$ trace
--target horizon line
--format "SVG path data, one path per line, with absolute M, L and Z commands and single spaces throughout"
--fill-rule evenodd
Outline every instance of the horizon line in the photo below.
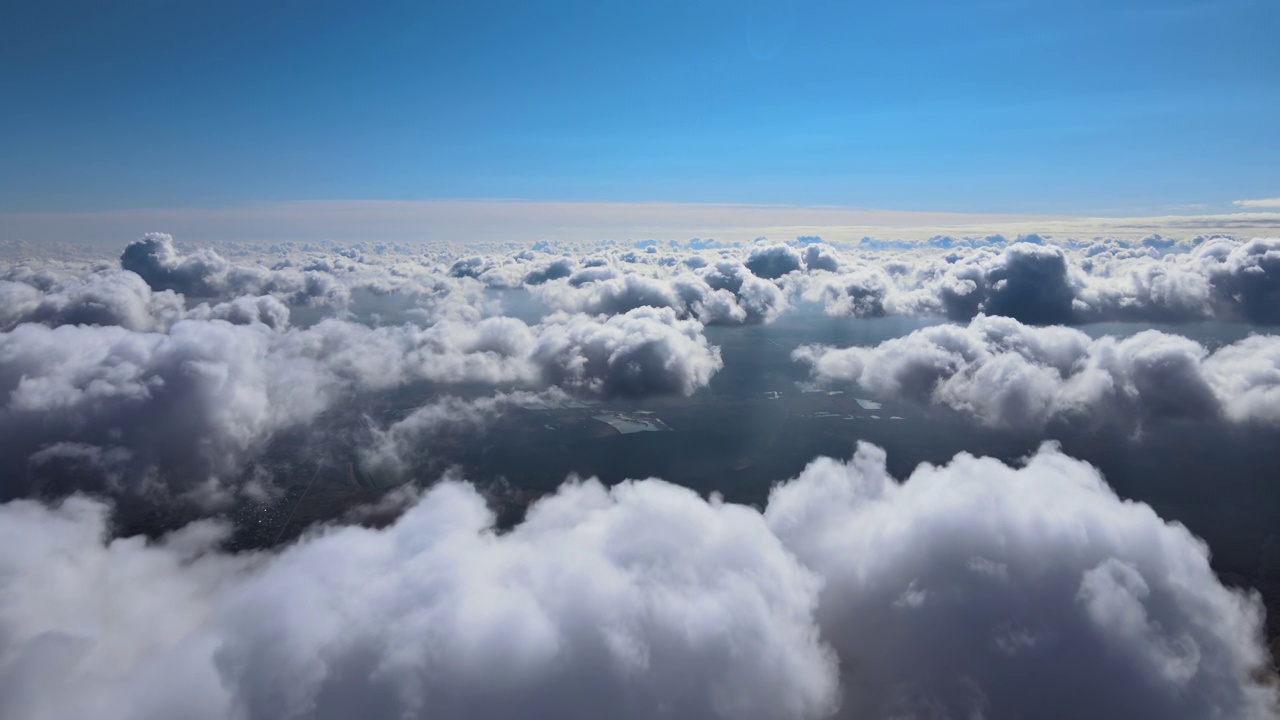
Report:
M 150 231 L 169 232 L 181 241 L 368 241 L 533 242 L 540 240 L 685 240 L 696 237 L 713 237 L 727 241 L 746 241 L 772 236 L 830 235 L 832 241 L 848 241 L 868 237 L 911 239 L 950 234 L 972 235 L 1019 234 L 1143 236 L 1153 234 L 1280 234 L 1280 212 L 1239 211 L 1117 215 L 1042 213 L 1007 213 L 885 209 L 856 206 L 651 201 L 537 200 L 514 198 L 469 198 L 461 199 L 323 199 L 276 201 L 221 207 L 126 208 L 121 209 L 0 213 L 0 242 L 87 242 L 133 238 Z

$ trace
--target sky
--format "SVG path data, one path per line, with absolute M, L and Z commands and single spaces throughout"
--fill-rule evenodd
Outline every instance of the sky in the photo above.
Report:
M 137 208 L 230 208 L 301 201 L 426 201 L 458 199 L 640 203 L 778 204 L 971 213 L 1114 216 L 1259 210 L 1234 203 L 1280 197 L 1280 44 L 1280 4 L 1270 0 L 1148 0 L 1047 2 L 1039 0 L 869 2 L 864 0 L 569 2 L 272 2 L 4 0 L 0 28 L 0 214 L 106 213 Z

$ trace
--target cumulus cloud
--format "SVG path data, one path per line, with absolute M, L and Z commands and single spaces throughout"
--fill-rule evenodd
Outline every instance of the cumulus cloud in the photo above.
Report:
M 126 247 L 120 258 L 122 269 L 138 274 L 154 290 L 170 290 L 189 297 L 229 299 L 243 295 L 281 295 L 298 304 L 339 305 L 349 301 L 349 290 L 327 272 L 300 271 L 289 268 L 275 270 L 262 267 L 233 264 L 211 249 L 203 248 L 191 254 L 183 254 L 176 249 L 172 237 L 163 233 L 150 233 Z
M 467 257 L 455 261 L 450 267 L 450 274 L 455 277 L 470 277 L 475 278 L 480 276 L 489 267 L 485 258 L 478 256 Z
M 1209 568 L 1207 548 L 1180 525 L 1163 523 L 1148 506 L 1120 501 L 1093 468 L 1046 445 L 1021 468 L 961 454 L 944 467 L 922 465 L 902 484 L 887 475 L 883 450 L 863 444 L 849 463 L 816 460 L 794 481 L 774 489 L 765 514 L 771 528 L 804 565 L 824 578 L 815 619 L 841 659 L 845 704 L 842 715 L 850 717 L 1265 718 L 1275 711 L 1275 690 L 1247 679 L 1268 662 L 1261 638 L 1260 602 L 1222 587 Z
M 163 290 L 173 290 L 186 295 L 209 297 L 219 295 L 222 289 L 216 282 L 215 277 L 226 272 L 230 264 L 211 250 L 205 250 L 190 256 L 182 256 L 175 247 L 172 236 L 161 233 L 149 233 L 142 238 L 129 244 L 121 255 L 121 266 L 143 278 L 150 286 Z
M 1046 447 L 1019 469 L 962 455 L 945 467 L 922 466 L 903 484 L 887 476 L 882 451 L 863 445 L 850 463 L 821 459 L 773 492 L 764 514 L 655 480 L 629 481 L 608 489 L 593 481 L 569 483 L 531 507 L 524 522 L 501 534 L 482 497 L 468 484 L 446 479 L 383 530 L 346 526 L 315 531 L 281 551 L 236 556 L 216 549 L 226 530 L 204 522 L 158 541 L 108 538 L 106 506 L 76 497 L 53 509 L 25 501 L 0 506 L 0 575 L 9 589 L 0 599 L 0 706 L 7 717 L 70 718 L 486 717 L 861 717 L 1266 718 L 1274 710 L 1275 690 L 1256 679 L 1265 661 L 1257 598 L 1224 588 L 1209 570 L 1206 547 L 1180 526 L 1166 524 L 1144 504 L 1120 502 L 1092 468 Z
M 1187 267 L 1186 263 L 1171 262 L 1145 255 L 1121 251 L 1110 252 L 1106 262 L 1088 261 L 1083 266 L 1097 273 L 1089 276 L 1075 299 L 1076 319 L 1081 322 L 1098 321 L 1183 322 L 1209 319 L 1220 313 L 1230 319 L 1238 317 L 1224 308 L 1214 307 L 1207 273 Z
M 702 333 L 702 324 L 694 320 L 680 320 L 671 309 L 641 308 L 600 321 L 584 315 L 546 324 L 532 353 L 532 358 L 550 384 L 603 396 L 639 397 L 648 395 L 671 394 L 689 395 L 706 384 L 723 365 L 718 348 L 710 345 Z
M 687 305 L 672 283 L 666 280 L 635 274 L 618 275 L 611 267 L 592 267 L 575 274 L 565 283 L 540 289 L 540 295 L 548 304 L 561 309 L 598 314 L 617 314 L 643 307 L 666 308 L 684 311 Z
M 1242 242 L 1228 237 L 1198 238 L 1183 248 L 1167 238 L 1152 236 L 1138 243 L 1104 240 L 1078 246 L 1075 257 L 1059 246 L 1015 244 L 1001 250 L 985 249 L 957 257 L 936 281 L 923 283 L 933 288 L 943 310 L 953 320 L 966 320 L 978 314 L 1001 315 L 1032 324 L 1074 324 L 1104 321 L 1180 322 L 1209 319 L 1233 320 L 1266 326 L 1280 321 L 1280 238 L 1265 238 Z
M 481 496 L 468 485 L 448 481 L 432 489 L 398 521 L 382 531 L 348 527 L 313 535 L 275 557 L 246 559 L 242 567 L 189 538 L 151 546 L 137 539 L 103 543 L 103 507 L 80 499 L 53 511 L 20 502 L 0 509 L 4 533 L 37 532 L 42 542 L 0 550 L 0 574 L 21 581 L 0 600 L 0 635 L 6 639 L 0 674 L 6 716 L 77 718 L 92 708 L 96 717 L 509 717 L 513 715 L 643 717 L 817 717 L 837 700 L 833 659 L 809 619 L 818 582 L 781 547 L 758 514 L 745 507 L 705 503 L 691 491 L 656 482 L 628 483 L 608 491 L 594 482 L 570 485 L 533 507 L 520 527 L 500 535 Z M 167 604 L 158 615 L 141 611 L 156 602 Z M 117 605 L 139 609 L 133 614 L 111 614 Z
M 821 304 L 825 314 L 834 316 L 879 317 L 890 315 L 910 315 L 931 314 L 939 312 L 939 304 L 931 291 L 920 289 L 904 289 L 894 277 L 895 272 L 910 272 L 908 267 L 884 267 L 871 263 L 845 263 L 837 272 L 822 272 L 795 278 L 790 284 L 791 290 L 803 301 Z
M 699 275 L 707 285 L 715 291 L 726 291 L 733 294 L 744 315 L 744 321 L 750 323 L 771 322 L 787 307 L 785 294 L 774 284 L 754 274 L 742 263 L 726 260 L 717 262 L 700 270 Z
M 535 285 L 558 279 L 569 277 L 573 271 L 573 261 L 567 258 L 559 258 L 548 262 L 528 271 L 523 277 L 523 283 L 530 285 Z
M 540 264 L 532 258 L 520 261 L 518 272 L 508 269 L 509 258 L 477 256 L 461 261 L 489 284 L 521 282 L 552 307 L 571 311 L 612 314 L 640 307 L 670 307 L 684 316 L 719 325 L 771 322 L 788 309 L 792 300 L 820 304 L 827 315 L 869 316 L 939 314 L 960 322 L 981 315 L 999 315 L 1036 325 L 1106 322 L 1180 322 L 1219 319 L 1265 324 L 1276 323 L 1273 280 L 1277 275 L 1272 256 L 1280 240 L 1264 239 L 1243 242 L 1227 237 L 1199 237 L 1184 241 L 1155 235 L 1137 240 L 1107 238 L 1076 240 L 1024 235 L 1012 241 L 999 236 L 961 239 L 941 237 L 900 246 L 866 241 L 853 250 L 814 241 L 798 247 L 782 244 L 757 245 L 748 250 L 727 249 L 686 257 L 648 246 L 645 254 L 607 251 L 574 264 L 564 257 Z
M 116 327 L 22 325 L 0 336 L 0 392 L 6 400 L 0 411 L 0 427 L 6 439 L 1 455 L 10 475 L 3 492 L 8 498 L 30 492 L 65 492 L 67 488 L 41 486 L 69 473 L 73 478 L 96 477 L 107 486 L 94 489 L 117 490 L 126 486 L 144 492 L 171 482 L 177 490 L 191 489 L 209 478 L 235 475 L 244 456 L 259 451 L 274 430 L 312 419 L 326 407 L 336 389 L 333 376 L 316 360 L 273 351 L 278 338 L 264 325 L 234 326 L 224 322 L 179 321 L 168 333 L 142 333 Z
M 21 323 L 32 322 L 53 326 L 69 324 L 100 325 L 116 325 L 135 330 L 163 329 L 184 315 L 184 305 L 181 297 L 170 290 L 153 291 L 138 275 L 130 272 L 96 271 L 82 277 L 63 277 L 11 271 L 8 275 L 11 279 L 0 279 L 0 330 L 7 330 Z
M 1090 258 L 1080 266 L 1089 272 L 1076 299 L 1080 320 L 1124 320 L 1177 321 L 1215 319 L 1269 325 L 1280 323 L 1280 313 L 1276 309 L 1280 296 L 1280 238 L 1264 238 L 1242 242 L 1229 238 L 1217 237 L 1203 240 L 1187 253 L 1161 256 L 1100 243 L 1090 248 Z
M 603 319 L 585 315 L 559 316 L 533 326 L 512 318 L 496 317 L 473 322 L 444 320 L 425 328 L 410 324 L 376 327 L 331 318 L 306 328 L 286 328 L 288 311 L 268 296 L 200 306 L 165 332 L 137 332 L 118 326 L 24 324 L 0 335 L 0 431 L 6 438 L 0 459 L 10 470 L 2 495 L 61 494 L 80 487 L 109 492 L 187 492 L 206 485 L 233 482 L 279 431 L 309 423 L 341 400 L 421 381 L 442 385 L 475 384 L 533 389 L 557 386 L 576 393 L 609 397 L 691 393 L 705 385 L 722 365 L 718 350 L 708 343 L 697 320 L 679 320 L 671 310 L 641 309 Z
M 923 329 L 871 348 L 803 346 L 792 357 L 810 365 L 814 378 L 823 383 L 854 383 L 877 397 L 944 406 L 973 416 L 991 426 L 1038 428 L 1052 421 L 1077 422 L 1094 427 L 1118 425 L 1128 427 L 1159 420 L 1217 421 L 1224 418 L 1233 422 L 1275 425 L 1280 419 L 1273 403 L 1280 388 L 1280 336 L 1254 336 L 1212 352 L 1188 338 L 1150 330 L 1123 339 L 1107 336 L 1094 340 L 1080 331 L 1063 327 L 1036 328 L 1008 318 L 980 316 L 966 326 L 943 325 Z
M 1069 323 L 1072 319 L 1075 284 L 1070 276 L 1066 254 L 1059 248 L 1019 242 L 996 255 L 982 253 L 960 260 L 949 273 L 939 288 L 939 297 L 945 312 L 951 319 L 967 319 L 979 314 L 1002 315 L 1035 324 Z
M 803 252 L 804 265 L 809 271 L 822 270 L 834 272 L 839 269 L 840 261 L 838 251 L 831 247 L 820 242 L 806 245 Z
M 186 317 L 196 319 L 217 319 L 240 325 L 260 323 L 274 329 L 284 329 L 289 325 L 290 312 L 288 307 L 273 296 L 242 296 L 229 301 L 213 305 L 202 303 L 185 314 Z
M 535 291 L 544 302 L 558 309 L 595 314 L 618 314 L 641 308 L 669 308 L 683 318 L 692 318 L 709 325 L 755 324 L 774 320 L 787 306 L 786 294 L 774 283 L 755 276 L 739 262 L 722 261 L 712 265 L 700 266 L 693 272 L 681 272 L 663 278 L 631 272 L 621 274 L 611 266 L 595 266 L 582 269 L 559 282 L 549 282 L 535 286 Z
M 1257 239 L 1241 244 L 1220 240 L 1205 244 L 1197 251 L 1197 257 L 1205 261 L 1208 280 L 1216 301 L 1226 308 L 1228 312 L 1247 321 L 1262 324 L 1280 324 L 1280 238 Z
M 780 244 L 758 246 L 752 249 L 744 263 L 751 272 L 758 277 L 772 280 L 801 269 L 802 265 L 802 257 L 797 250 L 789 246 Z
M 594 314 L 616 314 L 642 307 L 666 307 L 707 324 L 726 325 L 772 322 L 796 300 L 820 303 L 827 314 L 863 316 L 939 314 L 965 321 L 980 314 L 1004 316 L 1039 325 L 1117 321 L 1172 322 L 1221 319 L 1268 325 L 1277 323 L 1274 256 L 1279 238 L 1242 241 L 1222 236 L 1179 239 L 1154 235 L 1137 240 L 1109 238 L 1083 240 L 1037 236 L 965 238 L 943 236 L 902 244 L 868 239 L 851 248 L 813 242 L 699 250 L 643 244 L 644 253 L 612 243 L 574 246 L 557 257 L 511 247 L 470 248 L 461 257 L 455 248 L 440 246 L 406 257 L 364 246 L 309 248 L 309 257 L 287 257 L 269 264 L 232 262 L 209 247 L 181 253 L 167 235 L 151 234 L 132 244 L 122 257 L 123 266 L 141 276 L 155 293 L 172 292 L 217 304 L 243 296 L 270 295 L 290 305 L 349 306 L 351 292 L 362 289 L 412 300 L 424 323 L 446 318 L 475 320 L 501 312 L 484 290 L 526 288 L 553 309 Z M 0 285 L 0 293 L 11 299 L 9 325 L 21 323 L 41 294 L 31 289 Z

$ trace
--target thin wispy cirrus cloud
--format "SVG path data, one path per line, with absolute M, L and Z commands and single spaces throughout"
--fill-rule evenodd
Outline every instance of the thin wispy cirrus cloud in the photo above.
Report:
M 1253 199 L 1237 200 L 1233 201 L 1233 205 L 1247 209 L 1265 209 L 1280 208 L 1280 197 L 1273 198 Z

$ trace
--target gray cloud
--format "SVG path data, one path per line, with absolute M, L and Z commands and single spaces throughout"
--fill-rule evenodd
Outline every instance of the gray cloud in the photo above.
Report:
M 947 316 L 953 319 L 967 319 L 979 314 L 1001 315 L 1034 324 L 1071 323 L 1076 289 L 1069 275 L 1066 255 L 1058 248 L 1020 242 L 995 255 L 976 254 L 958 262 L 939 289 L 939 297 Z
M 171 236 L 161 233 L 149 233 L 141 239 L 129 244 L 119 258 L 123 269 L 136 273 L 154 290 L 172 290 L 188 297 L 228 299 L 243 295 L 280 295 L 297 304 L 340 305 L 348 301 L 349 290 L 327 272 L 299 271 L 289 268 L 274 270 L 262 267 L 233 264 L 211 249 L 204 248 L 185 256 L 176 249 Z
M 800 253 L 795 249 L 786 245 L 776 244 L 753 247 L 744 263 L 755 276 L 770 280 L 779 278 L 787 274 L 802 269 L 802 259 Z
M 820 243 L 813 243 L 805 246 L 803 253 L 804 266 L 810 271 L 821 270 L 835 272 L 839 270 L 840 262 L 838 251 L 831 246 Z
M 727 291 L 733 294 L 744 313 L 744 321 L 750 323 L 772 322 L 787 306 L 785 294 L 773 283 L 756 276 L 742 263 L 725 260 L 717 262 L 698 271 L 699 275 L 710 288 L 717 291 Z
M 567 258 L 559 258 L 542 264 L 527 272 L 523 278 L 523 282 L 528 285 L 535 285 L 558 279 L 569 277 L 573 271 L 573 261 Z
M 1215 299 L 1231 313 L 1247 321 L 1262 324 L 1280 324 L 1280 238 L 1268 238 L 1237 245 L 1224 240 L 1208 243 L 1198 250 L 1197 257 L 1212 261 L 1208 264 L 1207 275 Z

